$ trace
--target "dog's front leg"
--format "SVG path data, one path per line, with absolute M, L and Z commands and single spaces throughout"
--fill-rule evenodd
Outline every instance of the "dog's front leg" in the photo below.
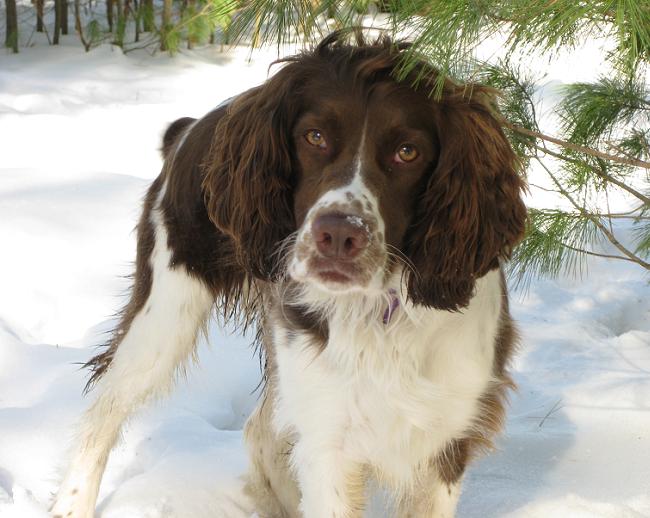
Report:
M 334 446 L 323 444 L 311 444 L 307 441 L 299 439 L 292 452 L 292 461 L 297 477 L 302 496 L 300 508 L 303 518 L 361 518 L 365 505 L 365 493 L 367 474 L 364 466 L 349 459 Z
M 398 513 L 399 518 L 454 518 L 461 489 L 462 478 L 452 481 L 444 481 L 435 469 L 431 469 L 422 475 L 420 479 L 402 501 Z
M 98 381 L 93 391 L 94 400 L 82 419 L 69 468 L 52 507 L 52 516 L 62 518 L 92 518 L 99 487 L 109 454 L 118 437 L 123 422 L 142 404 L 150 398 L 162 394 L 171 387 L 175 374 L 194 350 L 197 333 L 206 320 L 214 300 L 213 294 L 200 279 L 189 274 L 184 265 L 173 265 L 166 228 L 154 187 L 150 192 L 138 230 L 138 258 L 135 282 L 132 297 L 108 351 L 91 360 Z

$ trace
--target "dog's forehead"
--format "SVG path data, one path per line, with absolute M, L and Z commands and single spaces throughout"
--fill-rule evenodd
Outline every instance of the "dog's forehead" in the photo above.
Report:
M 366 108 L 369 129 L 378 128 L 388 125 L 418 128 L 430 128 L 435 110 L 435 102 L 424 93 L 403 84 L 388 83 L 380 85 L 368 100 Z
M 397 127 L 404 127 L 430 130 L 432 127 L 435 104 L 425 93 L 406 84 L 384 79 L 361 87 L 353 85 L 331 84 L 324 90 L 321 85 L 314 90 L 307 88 L 303 93 L 303 108 L 299 122 L 328 123 L 339 126 L 343 126 L 348 136 L 368 130 L 367 134 L 373 134 Z

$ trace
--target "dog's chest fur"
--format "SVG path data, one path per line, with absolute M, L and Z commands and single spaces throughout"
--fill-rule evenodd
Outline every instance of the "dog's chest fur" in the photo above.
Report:
M 468 307 L 459 313 L 401 306 L 387 325 L 382 320 L 380 311 L 371 312 L 363 319 L 351 296 L 350 304 L 338 304 L 328 315 L 329 332 L 324 345 L 311 332 L 294 328 L 285 318 L 273 318 L 270 323 L 277 372 L 274 377 L 274 425 L 277 433 L 297 434 L 303 447 L 318 455 L 319 448 L 328 449 L 334 447 L 341 460 L 366 466 L 382 481 L 399 488 L 410 485 L 419 468 L 436 457 L 451 440 L 466 436 L 480 415 L 480 399 L 494 379 L 493 370 L 495 339 L 498 328 L 502 294 L 498 271 L 493 271 L 478 281 L 476 293 Z

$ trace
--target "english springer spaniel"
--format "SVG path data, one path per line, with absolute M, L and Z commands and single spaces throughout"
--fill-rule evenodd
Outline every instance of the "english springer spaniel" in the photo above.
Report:
M 70 467 L 53 506 L 54 517 L 92 518 L 102 472 L 123 423 L 140 404 L 169 390 L 175 376 L 195 350 L 196 337 L 215 307 L 222 320 L 256 326 L 264 360 L 264 394 L 244 430 L 251 457 L 246 487 L 260 517 L 352 518 L 362 516 L 371 479 L 394 494 L 398 518 L 453 517 L 466 464 L 488 446 L 503 421 L 506 392 L 512 385 L 506 368 L 517 338 L 509 312 L 502 264 L 524 232 L 526 213 L 519 163 L 494 114 L 490 89 L 445 80 L 440 97 L 430 96 L 438 71 L 423 60 L 400 81 L 395 76 L 409 45 L 382 39 L 370 44 L 333 34 L 312 50 L 284 60 L 284 66 L 263 84 L 234 97 L 199 120 L 184 117 L 171 125 L 163 138 L 164 167 L 148 191 L 138 228 L 137 262 L 132 297 L 107 348 L 89 362 L 94 399 L 83 418 Z

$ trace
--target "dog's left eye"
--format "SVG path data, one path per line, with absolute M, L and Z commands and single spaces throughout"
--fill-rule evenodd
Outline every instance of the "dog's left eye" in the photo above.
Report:
M 311 129 L 305 134 L 305 138 L 308 143 L 313 146 L 318 147 L 322 149 L 327 149 L 327 143 L 321 131 L 317 129 Z
M 408 163 L 414 161 L 419 156 L 419 152 L 415 146 L 410 144 L 402 144 L 399 148 L 395 154 L 394 160 L 399 163 Z

